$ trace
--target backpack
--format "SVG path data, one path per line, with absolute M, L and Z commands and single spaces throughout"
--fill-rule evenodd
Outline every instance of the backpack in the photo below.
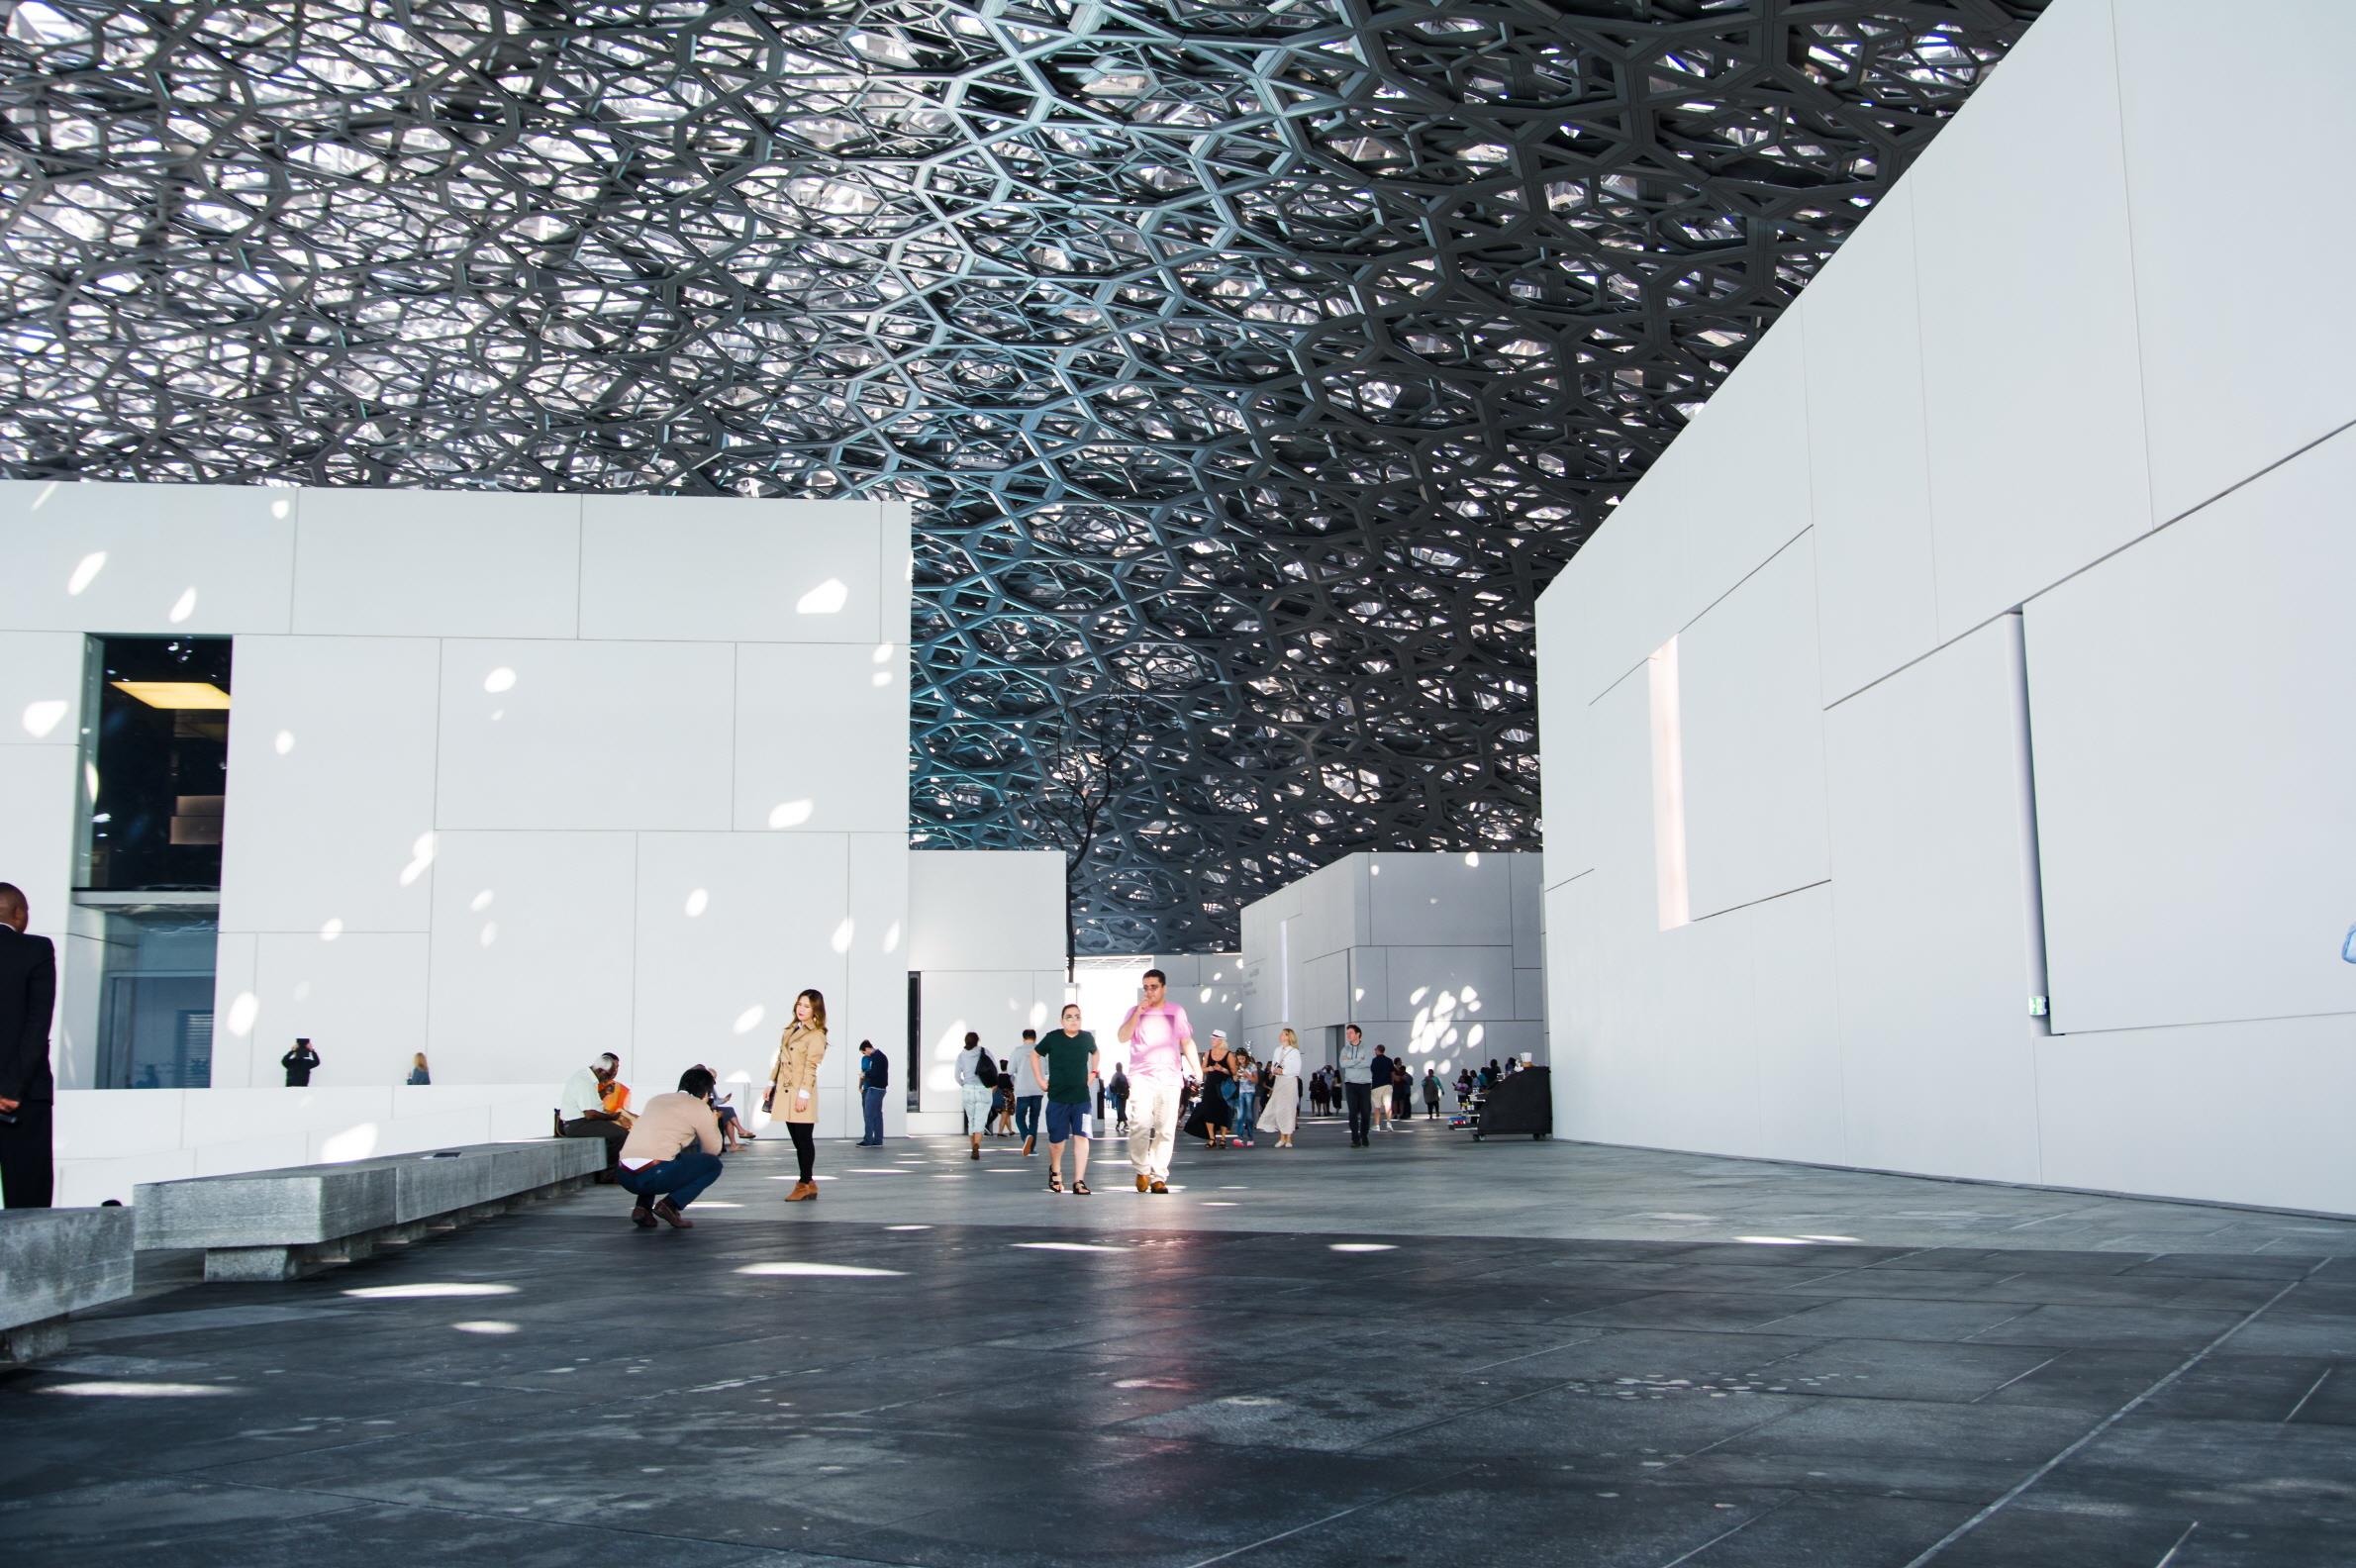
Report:
M 977 1080 L 983 1087 L 995 1089 L 998 1085 L 1000 1076 L 999 1068 L 986 1048 L 980 1048 L 975 1070 Z

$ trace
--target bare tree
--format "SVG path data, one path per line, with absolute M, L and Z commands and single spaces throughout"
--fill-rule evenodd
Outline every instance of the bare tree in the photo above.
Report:
M 1112 805 L 1124 792 L 1144 779 L 1143 744 L 1152 727 L 1146 706 L 1129 697 L 1108 697 L 1066 712 L 1057 740 L 1040 765 L 1039 785 L 1032 802 L 1041 829 L 1062 846 L 1066 855 L 1067 981 L 1076 978 L 1076 936 L 1080 879 L 1094 845 L 1110 825 Z

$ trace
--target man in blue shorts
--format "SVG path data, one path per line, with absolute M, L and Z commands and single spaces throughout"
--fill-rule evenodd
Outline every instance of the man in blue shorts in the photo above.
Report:
M 1091 1195 L 1085 1179 L 1092 1131 L 1090 1110 L 1093 1083 L 1098 1071 L 1098 1048 L 1092 1033 L 1080 1029 L 1080 1008 L 1066 1003 L 1061 1014 L 1061 1028 L 1037 1041 L 1030 1060 L 1031 1075 L 1046 1097 L 1045 1115 L 1049 1161 L 1048 1191 L 1062 1193 L 1061 1171 L 1063 1147 L 1068 1140 L 1074 1147 L 1074 1179 L 1071 1190 L 1075 1195 Z

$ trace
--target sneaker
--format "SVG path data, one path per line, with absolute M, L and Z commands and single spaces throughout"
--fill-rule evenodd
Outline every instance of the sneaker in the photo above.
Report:
M 1026 1137 L 1022 1152 L 1025 1157 L 1030 1157 L 1034 1153 L 1035 1145 L 1035 1136 Z

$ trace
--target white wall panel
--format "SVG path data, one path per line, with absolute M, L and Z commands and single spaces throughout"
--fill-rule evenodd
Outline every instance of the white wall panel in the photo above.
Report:
M 1917 237 L 1922 340 L 1941 633 L 1949 637 L 2007 610 L 2151 527 L 2127 207 L 2109 0 L 2065 0 L 2044 15 L 1912 169 Z
M 1385 946 L 1514 945 L 1512 857 L 1504 854 L 1468 855 L 1438 853 L 1430 854 L 1385 854 L 1368 857 L 1381 872 L 1367 881 L 1372 916 L 1371 944 Z
M 1650 1043 L 1653 1141 L 1669 1147 L 1755 1152 L 1758 1147 L 1759 1074 L 1752 994 L 1752 928 L 1745 914 L 1698 921 L 1657 935 L 1652 982 L 1656 990 L 1650 1009 L 1656 1032 Z
M 831 1063 L 830 1085 L 841 1093 L 844 1136 L 857 1136 L 860 1131 L 857 1041 L 868 1037 L 886 1055 L 892 1068 L 884 1106 L 885 1133 L 895 1137 L 905 1130 L 908 987 L 910 851 L 905 828 L 898 833 L 853 834 L 849 837 L 846 909 L 850 920 L 844 992 L 836 1007 L 833 1040 L 841 1047 L 841 1061 Z
M 1930 650 L 1939 640 L 1912 182 L 1902 180 L 1875 208 L 1874 219 L 1852 233 L 1774 338 L 1798 329 L 1806 335 L 1811 458 L 1824 702 L 1833 702 Z
M 1570 592 L 1549 590 L 1538 597 L 1535 613 L 1535 659 L 1548 676 L 1536 682 L 1539 745 L 1556 763 L 1540 770 L 1545 886 L 1553 886 L 1590 868 L 1583 792 L 1589 771 L 1583 759 L 1588 743 L 1584 733 L 1591 694 L 1571 671 L 1575 656 L 1572 621 L 1579 610 Z
M 429 1048 L 437 1077 L 449 1083 L 548 1083 L 552 1092 L 575 1068 L 607 1050 L 623 1057 L 623 1080 L 642 1090 L 642 1074 L 633 1057 L 636 839 L 627 833 L 518 832 L 442 833 L 434 881 Z
M 1750 1027 L 1757 1061 L 1757 1128 L 1753 1148 L 1761 1156 L 1820 1163 L 1840 1163 L 1845 1159 L 1844 1115 L 1845 1098 L 1840 1045 L 1832 888 L 1819 885 L 1737 912 L 1749 928 L 1751 948 Z
M 1344 949 L 1325 954 L 1301 964 L 1294 999 L 1294 1017 L 1330 1022 L 1344 1022 L 1355 1015 L 1349 1001 L 1351 987 L 1348 950 Z
M 1514 972 L 1510 948 L 1494 946 L 1429 947 L 1392 946 L 1386 949 L 1388 991 L 1379 1010 L 1370 1001 L 1360 1011 L 1397 1019 L 1422 1022 L 1423 1029 L 1452 1021 L 1473 1022 L 1486 1017 L 1513 1018 Z
M 1679 654 L 1685 812 L 1690 911 L 1698 918 L 1822 881 L 1828 873 L 1823 749 L 1814 558 L 1810 539 L 1796 540 L 1680 635 Z
M 255 1088 L 284 1081 L 279 1061 L 297 1037 L 309 1037 L 322 1058 L 311 1083 L 324 1088 L 394 1086 L 406 1080 L 416 1052 L 427 1049 L 427 937 L 422 933 L 343 933 L 330 942 L 315 934 L 264 934 L 256 937 L 255 990 L 260 1006 L 250 1044 L 249 1084 Z
M 443 642 L 438 803 L 440 826 L 452 829 L 726 830 L 730 826 L 736 650 L 719 643 L 451 640 Z
M 637 850 L 636 1063 L 624 1076 L 643 1093 L 671 1087 L 687 1066 L 708 1064 L 724 1082 L 748 1082 L 754 1095 L 736 1102 L 748 1111 L 774 1063 L 777 1045 L 800 989 L 816 988 L 836 1008 L 845 1000 L 846 934 L 847 840 L 842 835 L 816 833 L 641 833 Z M 843 1039 L 845 1021 L 830 1018 L 830 1056 L 821 1068 L 839 1075 L 838 1053 L 855 1053 L 855 1039 Z
M 2035 1082 L 2027 1011 L 2027 963 L 2008 632 L 1994 624 L 1832 710 L 1826 718 L 1836 939 L 1849 1154 L 1857 1164 L 2012 1181 L 2038 1181 Z
M 1700 457 L 1691 487 L 1685 491 L 1683 586 L 1679 605 L 1680 625 L 1720 598 L 1811 527 L 1810 423 L 1803 334 L 1774 332 L 1759 340 L 1677 441 L 1697 447 L 1688 458 Z
M 1514 969 L 1514 990 L 1510 1016 L 1516 1019 L 1542 1021 L 1546 1020 L 1545 999 L 1545 972 L 1543 968 L 1518 968 Z
M 2097 1190 L 2150 1193 L 2340 1213 L 2356 1213 L 2356 1160 L 2346 1134 L 2346 1109 L 2356 1101 L 2356 1017 L 2342 1016 L 2060 1036 L 2038 1042 L 2038 1094 L 2047 1119 L 2046 1181 Z
M 734 750 L 734 826 L 744 833 L 799 826 L 822 832 L 907 832 L 909 709 L 905 649 L 897 649 L 878 663 L 873 646 L 746 644 L 736 649 L 736 709 Z
M 2356 1011 L 2356 970 L 2340 959 L 2356 885 L 2356 726 L 2347 722 L 2347 587 L 2356 581 L 2356 535 L 2348 527 L 2348 497 L 2356 488 L 2356 432 L 2272 471 L 2035 601 L 2027 613 L 2041 844 L 2055 1027 L 2068 1031 Z
M 1698 447 L 1690 454 L 1673 442 L 1559 576 L 1552 592 L 1567 588 L 1573 601 L 1574 696 L 1591 696 L 1610 687 L 1648 656 L 1702 606 L 1690 602 L 1683 577 L 1684 534 L 1687 520 L 1711 493 L 1705 455 Z
M 2356 50 L 2356 10 L 2338 0 L 2262 0 L 2236 9 L 2231 27 L 2201 0 L 2124 0 L 2115 7 L 2134 240 L 2134 298 L 2138 309 L 2156 517 L 2170 519 L 2356 418 L 2356 318 L 2337 308 L 2322 308 L 2300 272 L 2318 259 L 2356 250 L 2356 209 L 2335 195 L 2346 187 L 2346 149 L 2356 143 L 2356 95 L 2349 92 L 2345 63 Z M 2226 190 L 2244 221 L 2224 221 L 2215 203 Z M 2237 279 L 2229 309 L 2218 300 L 2223 279 Z
M 0 483 L 0 535 L 8 539 L 9 570 L 0 576 L 0 626 L 11 630 L 208 635 L 288 630 L 297 492 L 285 488 L 17 481 Z
M 1019 1046 L 1021 1029 L 1037 1027 L 1031 1020 L 1048 1002 L 1060 1006 L 1060 994 L 1042 998 L 1038 993 L 1035 971 L 927 971 L 922 982 L 923 1072 L 921 1105 L 925 1114 L 957 1116 L 961 1106 L 952 1071 L 966 1031 L 977 1031 L 994 1059 L 1003 1061 Z M 1110 1061 L 1119 1051 L 1112 1032 L 1119 1020 L 1098 1020 L 1093 1025 Z
M 0 746 L 0 878 L 14 883 L 24 892 L 31 910 L 30 931 L 58 935 L 67 930 L 77 829 L 77 753 L 72 747 L 53 745 Z
M 234 702 L 224 833 L 222 928 L 225 931 L 317 932 L 333 920 L 347 931 L 421 931 L 428 925 L 441 652 L 433 640 L 410 638 L 240 637 L 234 647 Z
M 576 633 L 581 497 L 572 495 L 316 488 L 302 491 L 298 522 L 293 617 L 297 634 L 570 637 Z
M 78 747 L 80 736 L 85 637 L 77 633 L 0 633 L 0 745 L 46 744 Z
M 1514 963 L 1521 968 L 1537 968 L 1543 964 L 1543 889 L 1545 882 L 1545 868 L 1542 854 L 1516 853 L 1505 856 L 1511 877 L 1510 904 L 1513 923 Z
M 1378 1013 L 1396 1014 L 1398 1010 L 1391 1001 L 1390 971 L 1392 951 L 1389 947 L 1366 946 L 1352 949 L 1350 953 L 1350 989 L 1348 1009 L 1350 1019 Z
M 222 932 L 216 941 L 215 1012 L 210 1088 L 246 1088 L 262 1082 L 254 1065 L 264 1041 L 257 968 L 260 937 L 255 933 Z M 92 1015 L 94 1039 L 95 1008 Z
M 917 970 L 1031 970 L 1062 966 L 1065 954 L 1064 857 L 1060 851 L 965 851 L 912 850 L 908 864 L 909 931 L 905 968 Z
M 905 611 L 905 582 L 893 584 L 888 599 L 880 579 L 889 541 L 878 542 L 878 503 L 859 501 L 783 501 L 715 497 L 592 496 L 582 498 L 580 635 L 592 638 L 743 641 L 906 642 L 909 631 L 902 615 L 886 631 L 881 604 Z

